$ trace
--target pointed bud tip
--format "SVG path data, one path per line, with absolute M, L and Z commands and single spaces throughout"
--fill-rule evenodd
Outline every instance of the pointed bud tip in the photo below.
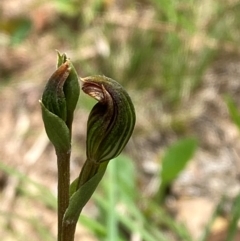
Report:
M 61 87 L 64 83 L 69 75 L 69 74 L 71 70 L 70 64 L 69 61 L 67 61 L 61 65 L 53 74 L 50 78 L 49 81 L 50 82 L 57 82 L 59 87 L 59 83 Z

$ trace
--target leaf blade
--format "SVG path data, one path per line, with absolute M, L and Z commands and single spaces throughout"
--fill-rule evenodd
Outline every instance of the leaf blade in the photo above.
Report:
M 161 179 L 163 183 L 167 184 L 174 180 L 183 169 L 187 163 L 192 157 L 196 149 L 197 145 L 197 143 L 195 139 L 191 138 L 187 138 L 179 141 L 170 147 L 169 148 L 165 154 L 164 158 L 163 156 L 162 164 Z
M 73 194 L 72 195 L 70 199 L 69 205 L 65 213 L 63 221 L 65 223 L 77 223 L 78 219 L 83 208 L 91 197 L 102 178 L 106 170 L 108 163 L 109 162 L 103 162 L 100 166 L 97 173 L 88 181 L 85 183 Z

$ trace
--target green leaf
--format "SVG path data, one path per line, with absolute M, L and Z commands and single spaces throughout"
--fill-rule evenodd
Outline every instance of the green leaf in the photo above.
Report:
M 122 154 L 116 158 L 113 162 L 115 163 L 116 167 L 116 177 L 119 183 L 117 186 L 119 190 L 119 192 L 123 199 L 131 200 L 134 204 L 135 202 L 137 197 L 136 188 L 136 168 L 132 159 L 125 155 Z
M 178 175 L 184 168 L 187 163 L 192 157 L 196 149 L 197 145 L 197 143 L 195 139 L 184 139 L 179 141 L 170 147 L 165 154 L 164 158 L 163 156 L 162 164 L 161 179 L 164 184 L 167 184 L 174 180 Z
M 233 207 L 231 213 L 232 216 L 229 225 L 229 227 L 227 235 L 226 241 L 231 241 L 235 240 L 236 233 L 238 229 L 238 222 L 240 218 L 240 194 L 238 194 L 235 199 L 234 202 Z
M 237 126 L 240 130 L 240 115 L 239 110 L 238 110 L 236 105 L 233 100 L 230 96 L 226 96 L 228 97 L 225 97 L 226 102 L 228 107 L 229 113 L 233 121 Z
M 69 205 L 64 216 L 63 222 L 66 223 L 77 223 L 78 219 L 83 208 L 91 197 L 102 178 L 104 174 L 108 164 L 108 162 L 102 162 L 100 166 L 97 173 L 88 181 L 84 184 L 71 196 L 70 200 Z
M 51 112 L 47 109 L 45 107 L 41 101 L 40 102 L 42 110 L 42 116 L 46 132 L 50 141 L 51 141 L 57 151 L 62 152 L 67 152 L 69 151 L 71 147 L 70 136 L 69 130 L 64 121 L 59 117 Z
M 28 36 L 32 28 L 32 23 L 29 19 L 20 17 L 11 20 L 7 20 L 7 25 L 9 28 L 11 36 L 10 43 L 13 45 L 18 45 L 22 43 Z M 2 22 L 2 19 L 1 20 Z
M 0 161 L 0 170 L 8 174 L 9 175 L 14 177 L 20 181 L 22 182 L 20 183 L 25 185 L 20 185 L 19 187 L 21 191 L 25 196 L 30 198 L 31 200 L 35 198 L 39 201 L 40 200 L 47 206 L 55 210 L 56 208 L 56 199 L 55 197 L 48 188 L 38 183 L 27 176 L 27 174 L 23 173 L 16 168 L 14 168 Z M 31 193 L 32 188 L 26 188 L 25 184 L 29 185 L 29 184 L 37 188 L 38 192 Z
M 122 227 L 129 233 L 137 233 L 140 237 L 142 240 L 151 241 L 157 241 L 155 240 L 162 241 L 166 241 L 167 239 L 161 234 L 160 233 L 161 237 L 156 238 L 154 234 L 147 228 L 146 229 L 146 224 L 148 224 L 151 226 L 153 225 L 151 222 L 149 223 L 149 220 L 146 220 L 142 213 L 143 212 L 138 209 L 138 214 L 136 214 L 133 210 L 137 208 L 136 202 L 133 202 L 131 206 L 127 206 L 128 210 L 127 213 L 121 213 L 120 211 L 120 213 L 115 210 L 118 221 L 119 222 L 121 227 Z M 96 195 L 94 196 L 98 206 L 106 213 L 108 212 L 109 208 L 109 201 L 103 198 L 98 195 Z M 121 233 L 118 238 L 117 236 L 116 239 L 117 241 L 122 240 L 127 240 L 121 238 Z M 131 212 L 129 216 L 128 212 Z
M 119 237 L 119 232 L 118 228 L 119 224 L 115 208 L 119 199 L 118 192 L 118 185 L 119 187 L 117 176 L 117 165 L 115 160 L 113 160 L 109 165 L 107 175 L 108 173 L 108 179 L 109 183 L 107 192 L 105 198 L 109 199 L 108 200 L 108 209 L 106 214 L 107 218 L 106 229 L 107 227 L 107 234 L 106 241 L 117 241 L 117 237 Z
M 215 208 L 209 220 L 208 221 L 208 222 L 205 227 L 201 237 L 197 240 L 200 241 L 208 241 L 212 231 L 212 227 L 215 222 L 217 218 L 218 217 L 220 216 L 223 209 L 224 204 L 226 200 L 226 197 L 224 196 L 222 196 L 220 201 Z
M 69 191 L 69 195 L 70 197 L 76 192 L 79 178 L 78 176 L 70 185 Z

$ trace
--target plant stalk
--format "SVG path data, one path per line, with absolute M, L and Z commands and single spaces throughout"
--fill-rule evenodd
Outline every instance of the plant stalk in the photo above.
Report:
M 58 241 L 73 241 L 74 239 L 74 233 L 73 235 L 73 239 L 70 239 L 66 237 L 64 237 L 63 233 L 68 233 L 67 226 L 63 226 L 63 218 L 66 210 L 69 204 L 69 196 L 70 176 L 70 157 L 71 153 L 70 151 L 67 153 L 62 153 L 56 152 L 57 156 L 58 174 Z

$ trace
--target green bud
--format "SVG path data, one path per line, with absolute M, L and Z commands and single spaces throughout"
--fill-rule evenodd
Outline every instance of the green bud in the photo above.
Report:
M 69 59 L 67 59 L 66 55 L 58 53 L 57 69 L 52 75 L 48 81 L 44 90 L 41 101 L 42 113 L 43 120 L 45 127 L 46 132 L 50 140 L 58 151 L 68 151 L 70 148 L 71 133 L 71 129 L 74 111 L 79 97 L 80 89 L 78 80 L 78 76 L 75 69 Z
M 65 62 L 54 72 L 48 81 L 42 96 L 42 102 L 45 107 L 46 108 L 51 112 L 59 117 L 65 121 L 67 116 L 66 101 L 63 89 L 64 84 L 70 72 L 70 67 L 69 62 Z
M 72 123 L 73 119 L 74 111 L 76 107 L 79 98 L 80 92 L 80 88 L 78 79 L 78 75 L 73 65 L 67 57 L 66 54 L 62 54 L 62 56 L 58 51 L 58 58 L 57 65 L 58 67 L 62 65 L 64 63 L 68 62 L 69 65 L 71 70 L 64 84 L 63 89 L 66 101 L 66 106 L 67 116 L 66 123 L 69 128 L 71 128 Z
M 114 158 L 119 155 L 127 143 L 132 134 L 135 124 L 136 117 L 134 107 L 128 94 L 119 83 L 112 79 L 102 76 L 91 76 L 81 79 L 83 83 L 82 90 L 91 97 L 95 98 L 98 102 L 93 108 L 89 116 L 87 126 L 87 162 L 93 162 L 100 163 Z

